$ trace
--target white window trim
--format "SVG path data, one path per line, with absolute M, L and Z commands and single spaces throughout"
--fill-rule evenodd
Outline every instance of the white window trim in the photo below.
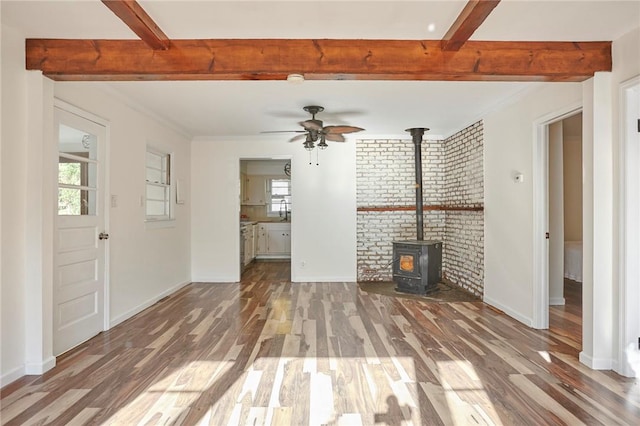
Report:
M 289 178 L 285 176 L 281 177 L 268 177 L 266 180 L 266 190 L 267 200 L 266 209 L 267 217 L 280 217 L 280 211 L 271 211 L 272 192 L 272 180 L 285 180 L 289 181 L 289 188 L 290 192 L 291 192 L 291 182 Z M 287 208 L 291 211 L 291 203 L 287 204 Z M 291 193 L 289 195 L 291 198 Z
M 175 216 L 175 208 L 174 204 L 175 190 L 174 153 L 162 150 L 149 145 L 147 145 L 145 152 L 145 173 L 144 204 L 144 221 L 148 228 L 162 228 L 174 226 Z M 169 157 L 169 175 L 168 184 L 162 184 L 155 182 L 150 182 L 146 180 L 147 160 L 147 153 L 151 153 L 162 157 L 167 156 Z M 169 189 L 168 200 L 168 215 L 156 216 L 147 215 L 147 203 L 148 199 L 147 192 L 147 185 L 158 186 L 164 187 Z

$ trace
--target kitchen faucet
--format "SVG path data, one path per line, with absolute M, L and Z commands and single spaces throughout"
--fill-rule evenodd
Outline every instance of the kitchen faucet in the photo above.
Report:
M 279 216 L 282 217 L 283 213 L 283 207 L 285 216 L 283 220 L 286 221 L 288 221 L 288 217 L 289 211 L 288 209 L 286 200 L 281 200 L 280 205 Z

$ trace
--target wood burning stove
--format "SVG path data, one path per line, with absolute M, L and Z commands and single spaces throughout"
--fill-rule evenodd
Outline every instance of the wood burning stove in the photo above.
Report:
M 418 294 L 424 294 L 435 289 L 441 278 L 442 252 L 442 242 L 436 241 L 424 241 L 423 234 L 423 205 L 422 182 L 422 165 L 421 142 L 426 128 L 412 128 L 406 130 L 412 134 L 415 150 L 414 158 L 415 162 L 416 212 L 416 231 L 417 239 L 408 241 L 393 241 L 393 279 L 396 284 L 396 291 Z
M 442 251 L 442 243 L 438 241 L 420 240 L 414 240 L 410 241 L 393 241 L 393 280 L 397 285 L 395 291 L 418 294 L 425 294 L 436 289 L 441 279 Z

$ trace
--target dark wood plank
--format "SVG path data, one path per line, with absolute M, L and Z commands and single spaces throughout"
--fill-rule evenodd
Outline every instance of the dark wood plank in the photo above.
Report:
M 460 49 L 485 20 L 501 0 L 469 0 L 461 12 L 443 38 L 441 43 L 443 51 L 456 51 Z
M 308 79 L 331 80 L 414 80 L 471 81 L 583 81 L 593 76 L 596 71 L 611 71 L 611 42 L 528 42 L 468 41 L 459 51 L 451 52 L 441 50 L 441 42 L 436 40 L 425 40 L 249 39 L 172 40 L 170 50 L 154 50 L 139 40 L 92 40 L 26 39 L 26 67 L 30 70 L 40 70 L 47 76 L 55 80 L 284 80 L 290 73 L 301 73 Z
M 483 211 L 485 207 L 481 206 L 457 206 L 435 205 L 424 205 L 422 210 L 429 211 Z M 411 206 L 365 206 L 357 207 L 357 212 L 378 212 L 401 211 L 415 211 L 416 207 L 415 205 Z
M 134 0 L 102 0 L 103 3 L 112 11 L 136 34 L 152 49 L 157 50 L 165 50 L 169 48 L 170 42 L 168 38 L 160 28 L 139 4 Z

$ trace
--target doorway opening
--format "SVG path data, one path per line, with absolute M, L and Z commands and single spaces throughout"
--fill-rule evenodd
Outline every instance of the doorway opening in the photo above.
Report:
M 548 277 L 549 329 L 557 330 L 575 342 L 581 348 L 582 334 L 582 230 L 583 226 L 582 183 L 582 113 L 580 112 L 548 124 L 548 216 L 549 220 Z
M 240 237 L 240 249 L 239 258 L 241 280 L 251 279 L 252 274 L 264 273 L 266 269 L 277 269 L 279 279 L 291 280 L 291 223 L 294 215 L 292 194 L 291 159 L 260 159 L 240 159 Z

